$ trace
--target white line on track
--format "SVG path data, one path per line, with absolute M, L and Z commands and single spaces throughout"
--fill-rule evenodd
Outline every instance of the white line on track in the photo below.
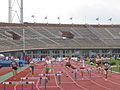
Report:
M 120 77 L 119 79 L 120 75 L 119 77 L 118 77 L 111 75 L 112 77 L 120 80 Z
M 114 82 L 111 80 L 106 80 L 114 84 L 119 85 L 120 85 L 119 83 Z M 95 73 L 93 74 L 97 76 Z M 118 78 L 117 77 L 117 79 L 118 79 Z
M 96 83 L 96 82 L 91 80 L 91 82 L 99 86 L 109 90 L 114 90 L 109 88 L 108 88 L 98 83 Z
M 114 84 L 119 85 L 120 85 L 119 83 L 114 82 L 110 80 L 106 80 Z
M 101 85 L 102 84 L 99 84 L 94 81 L 90 80 L 90 81 L 99 86 L 109 90 L 113 90 L 111 89 L 106 87 Z M 81 74 L 79 73 L 78 73 L 79 75 Z M 79 84 L 78 83 L 78 85 L 79 85 Z
M 59 88 L 56 86 L 45 86 L 48 88 Z M 44 86 L 41 86 L 41 88 L 44 88 Z
M 36 84 L 36 88 L 39 90 L 41 89 L 38 87 L 39 79 L 38 79 Z M 41 72 L 42 74 L 44 70 L 44 67 Z
M 62 82 L 60 83 L 66 84 L 75 83 L 73 82 Z
M 95 84 L 96 84 L 101 87 L 105 88 L 109 90 L 113 90 L 110 88 L 108 88 L 94 81 L 90 80 L 92 82 Z M 119 85 L 120 85 L 119 83 L 114 82 L 110 80 L 106 80 L 114 84 Z M 97 78 L 99 76 L 94 73 L 94 76 L 95 74 Z M 79 72 L 78 74 L 80 75 Z M 99 77 L 101 77 L 100 75 Z
M 18 85 L 17 83 L 14 87 L 14 90 L 16 90 L 16 89 Z M 30 74 L 32 73 L 30 72 L 26 75 L 24 76 L 26 77 Z M 24 70 L 23 69 L 23 71 L 24 71 Z
M 95 84 L 96 84 L 101 87 L 105 88 L 109 90 L 113 90 L 112 89 L 104 86 L 92 80 L 90 81 L 93 82 Z M 93 74 L 97 76 L 95 73 Z
M 54 76 L 57 87 L 61 89 L 61 90 L 65 90 L 63 88 L 58 85 L 57 80 L 55 76 L 54 74 Z M 54 69 L 53 68 L 53 73 L 55 73 Z M 54 66 L 53 65 L 53 67 L 54 67 Z
M 64 71 L 66 70 L 63 70 L 70 78 L 74 83 L 75 85 L 85 90 L 90 90 L 86 88 L 84 87 L 79 85 L 67 72 Z

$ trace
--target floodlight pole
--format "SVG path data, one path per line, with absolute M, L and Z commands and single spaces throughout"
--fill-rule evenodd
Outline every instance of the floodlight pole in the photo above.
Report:
M 25 44 L 25 32 L 23 20 L 23 0 L 21 0 L 20 5 L 20 22 L 23 26 L 23 59 L 25 60 L 26 53 L 25 52 L 26 45 Z
M 26 45 L 25 45 L 25 30 L 23 25 L 23 58 L 25 60 L 25 56 L 26 54 L 25 54 L 25 48 L 26 48 Z M 24 25 L 24 24 L 23 24 Z
M 20 23 L 23 23 L 23 0 L 21 0 L 21 4 L 20 11 Z
M 7 1 L 9 2 L 8 5 L 8 22 L 11 23 L 12 21 L 12 7 L 11 2 L 12 4 L 11 0 Z
M 8 23 L 12 23 L 13 20 L 12 20 L 14 17 L 13 13 L 14 15 L 13 11 L 16 12 L 17 15 L 20 23 L 23 23 L 23 0 L 8 0 Z M 18 8 L 17 10 L 14 6 L 17 6 Z
M 23 27 L 23 51 L 25 54 L 25 31 Z

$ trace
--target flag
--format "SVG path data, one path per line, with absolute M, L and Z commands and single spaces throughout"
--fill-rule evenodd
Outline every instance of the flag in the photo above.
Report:
M 70 21 L 71 20 L 74 18 L 70 17 Z
M 110 21 L 112 21 L 112 18 L 107 19 Z
M 47 19 L 47 15 L 46 17 L 43 19 Z
M 59 19 L 60 19 L 60 17 L 56 18 Z
M 31 17 L 34 18 L 36 16 L 32 15 Z
M 96 20 L 99 21 L 99 17 L 97 17 Z

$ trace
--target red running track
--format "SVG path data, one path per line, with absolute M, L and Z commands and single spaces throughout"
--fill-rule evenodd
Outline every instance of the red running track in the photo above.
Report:
M 77 80 L 74 80 L 74 74 L 72 69 L 70 68 L 65 68 L 64 65 L 59 62 L 58 62 L 54 65 L 53 65 L 51 74 L 54 74 L 58 72 L 58 71 L 62 71 L 61 79 L 61 83 L 60 86 L 57 82 L 57 77 L 53 75 L 54 76 L 50 76 L 50 80 L 48 80 L 46 88 L 46 90 L 120 90 L 120 74 L 115 74 L 113 73 L 108 76 L 108 80 L 106 81 L 103 76 L 99 74 L 94 70 L 92 73 L 92 77 L 89 81 L 87 73 L 85 70 L 84 75 L 84 80 L 81 80 L 81 78 L 80 69 L 77 73 Z M 38 62 L 40 63 L 35 64 L 35 71 L 33 76 L 28 68 L 24 70 L 19 73 L 14 77 L 11 77 L 5 81 L 18 81 L 17 82 L 21 81 L 21 77 L 39 77 L 39 74 L 41 74 L 45 73 L 45 65 L 44 67 L 43 62 Z M 36 79 L 32 80 L 23 80 L 27 82 L 33 81 L 35 82 L 33 86 L 34 90 L 45 90 L 44 85 L 44 81 L 42 80 L 40 85 L 39 80 L 40 79 Z M 16 84 L 14 85 L 6 85 L 6 90 L 13 90 L 11 89 L 16 90 L 22 90 L 22 89 L 21 89 L 22 85 Z M 23 89 L 24 90 L 30 90 L 32 89 L 32 85 L 27 84 L 23 86 Z M 4 86 L 1 82 L 0 85 L 0 90 L 4 90 Z M 78 69 L 80 68 L 78 67 L 77 67 Z M 15 77 L 15 80 L 14 79 Z

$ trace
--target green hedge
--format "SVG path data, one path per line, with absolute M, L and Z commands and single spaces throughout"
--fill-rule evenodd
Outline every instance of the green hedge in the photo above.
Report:
M 110 62 L 111 67 L 112 65 L 116 65 L 116 62 Z

